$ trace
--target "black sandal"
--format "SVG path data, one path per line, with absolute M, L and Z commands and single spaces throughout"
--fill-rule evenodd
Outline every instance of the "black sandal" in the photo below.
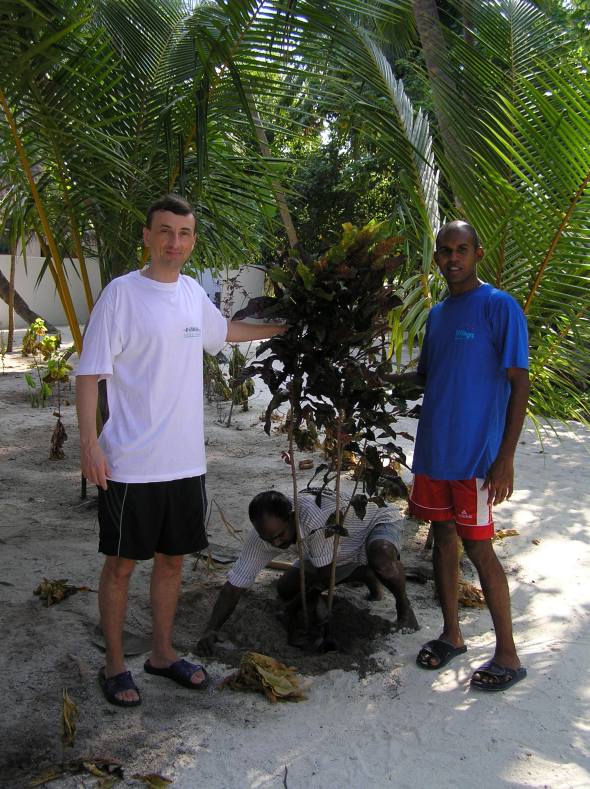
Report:
M 423 645 L 416 658 L 417 665 L 426 670 L 439 670 L 451 661 L 455 657 L 466 652 L 468 648 L 464 645 L 456 647 L 445 641 L 438 639 L 434 639 Z M 439 661 L 436 665 L 432 665 L 429 661 L 433 658 Z

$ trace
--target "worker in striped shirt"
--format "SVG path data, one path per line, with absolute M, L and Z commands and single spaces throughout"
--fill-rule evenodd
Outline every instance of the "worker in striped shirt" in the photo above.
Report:
M 406 593 L 405 574 L 400 558 L 403 520 L 397 510 L 368 502 L 364 513 L 356 514 L 354 507 L 349 507 L 343 524 L 348 534 L 340 539 L 336 571 L 336 582 L 364 581 L 370 589 L 372 599 L 382 599 L 384 586 L 394 595 L 397 609 L 396 630 L 405 633 L 415 632 L 419 626 Z M 243 592 L 253 585 L 257 576 L 276 555 L 297 543 L 292 500 L 278 491 L 271 490 L 260 493 L 249 504 L 249 517 L 255 529 L 247 537 L 240 556 L 231 570 L 215 604 L 204 634 L 198 643 L 200 654 L 211 654 L 220 629 L 233 612 Z M 328 588 L 334 539 L 325 535 L 327 520 L 336 512 L 336 498 L 332 490 L 326 489 L 320 492 L 306 491 L 298 497 L 300 527 L 304 556 L 307 588 Z M 278 580 L 277 592 L 282 599 L 289 601 L 299 595 L 299 568 L 297 563 Z M 345 513 L 350 499 L 341 495 L 340 511 Z

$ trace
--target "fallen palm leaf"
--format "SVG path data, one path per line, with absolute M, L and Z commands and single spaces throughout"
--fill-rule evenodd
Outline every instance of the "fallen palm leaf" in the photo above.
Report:
M 67 583 L 68 579 L 63 579 L 49 580 L 44 578 L 41 584 L 32 592 L 46 602 L 47 607 L 60 602 L 77 592 L 87 592 L 92 590 L 88 587 L 84 586 L 80 587 L 72 586 Z
M 518 531 L 514 529 L 509 529 L 505 530 L 498 530 L 492 538 L 493 541 L 502 540 L 508 537 L 516 536 L 520 535 Z
M 78 708 L 69 695 L 67 689 L 63 688 L 63 695 L 62 711 L 61 724 L 61 738 L 62 742 L 65 747 L 73 747 L 75 743 L 76 733 L 76 722 L 79 716 Z
M 172 784 L 172 780 L 156 774 L 149 774 L 143 775 L 139 774 L 135 774 L 131 777 L 145 784 L 152 789 L 165 789 L 166 786 Z
M 224 679 L 220 686 L 238 690 L 249 690 L 261 692 L 273 703 L 280 701 L 300 701 L 306 698 L 296 673 L 296 669 L 285 665 L 270 657 L 256 652 L 247 652 L 242 658 L 239 671 Z
M 458 582 L 458 602 L 465 607 L 478 608 L 482 608 L 486 606 L 485 599 L 481 590 L 469 582 L 462 580 Z
M 233 526 L 226 518 L 222 510 L 219 505 L 215 499 L 213 499 L 212 502 L 217 507 L 218 513 L 223 524 L 232 537 L 234 537 L 238 542 L 243 542 L 243 539 L 237 530 Z

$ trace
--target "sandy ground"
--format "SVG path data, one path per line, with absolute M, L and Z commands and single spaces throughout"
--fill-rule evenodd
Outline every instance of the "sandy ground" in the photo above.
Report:
M 62 690 L 67 687 L 80 712 L 76 744 L 65 757 L 112 757 L 124 763 L 124 786 L 140 786 L 133 774 L 159 773 L 185 789 L 334 789 L 376 787 L 590 787 L 590 695 L 587 666 L 590 602 L 590 488 L 588 474 L 588 431 L 576 425 L 558 427 L 540 443 L 530 425 L 524 431 L 517 457 L 517 489 L 511 501 L 497 509 L 497 528 L 516 528 L 520 534 L 496 544 L 511 586 L 517 642 L 529 678 L 504 694 L 479 694 L 467 688 L 471 671 L 491 655 L 494 638 L 487 610 L 463 609 L 461 619 L 469 650 L 440 673 L 420 670 L 413 661 L 422 642 L 439 634 L 440 618 L 431 583 L 408 585 L 422 631 L 405 637 L 392 632 L 393 599 L 369 604 L 361 587 L 338 591 L 336 614 L 342 625 L 342 652 L 310 657 L 286 646 L 272 584 L 278 573 L 266 570 L 223 631 L 224 643 L 208 667 L 217 679 L 229 674 L 244 650 L 255 648 L 297 667 L 309 685 L 307 701 L 272 705 L 262 696 L 215 688 L 200 694 L 143 673 L 144 652 L 128 658 L 145 698 L 140 708 L 122 711 L 103 700 L 95 678 L 103 660 L 95 639 L 97 582 L 101 564 L 97 549 L 97 522 L 93 491 L 81 503 L 74 405 L 62 407 L 68 437 L 63 461 L 48 461 L 54 408 L 32 409 L 17 354 L 5 360 L 5 371 L 0 374 L 1 632 L 0 787 L 18 789 L 62 759 L 59 732 Z M 212 404 L 206 407 L 209 467 L 208 492 L 213 504 L 209 524 L 210 542 L 236 554 L 240 545 L 224 525 L 219 511 L 243 536 L 247 503 L 253 494 L 269 486 L 290 492 L 290 471 L 280 458 L 284 435 L 265 436 L 259 419 L 266 397 L 259 391 L 248 413 L 234 413 L 231 428 L 219 423 L 229 407 Z M 228 565 L 211 570 L 203 560 L 186 560 L 175 642 L 184 655 L 195 656 L 196 643 Z M 148 585 L 150 563 L 141 563 L 133 579 L 128 620 L 129 630 L 144 651 L 150 632 Z M 43 578 L 67 578 L 70 584 L 91 588 L 47 609 L 32 592 Z M 410 566 L 428 566 L 424 527 L 407 523 L 404 557 Z M 87 774 L 57 779 L 52 787 L 98 787 L 98 779 Z M 415 421 L 402 427 L 414 433 Z

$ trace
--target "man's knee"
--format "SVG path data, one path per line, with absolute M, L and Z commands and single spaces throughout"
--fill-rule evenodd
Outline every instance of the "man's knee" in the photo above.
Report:
M 154 553 L 154 570 L 167 573 L 174 575 L 181 572 L 184 558 L 184 555 L 170 555 L 159 553 Z
M 492 545 L 491 539 L 479 540 L 475 540 L 463 539 L 463 543 L 466 554 L 478 570 L 498 561 Z
M 384 540 L 375 540 L 367 545 L 367 556 L 370 567 L 379 575 L 387 577 L 397 572 L 397 564 L 399 561 L 399 553 L 394 544 Z
M 457 536 L 456 525 L 454 521 L 451 520 L 447 521 L 432 521 L 434 545 L 442 548 L 455 544 L 457 540 Z
M 103 568 L 103 576 L 107 577 L 115 581 L 125 581 L 129 579 L 132 574 L 136 564 L 135 560 L 114 556 L 106 556 Z

